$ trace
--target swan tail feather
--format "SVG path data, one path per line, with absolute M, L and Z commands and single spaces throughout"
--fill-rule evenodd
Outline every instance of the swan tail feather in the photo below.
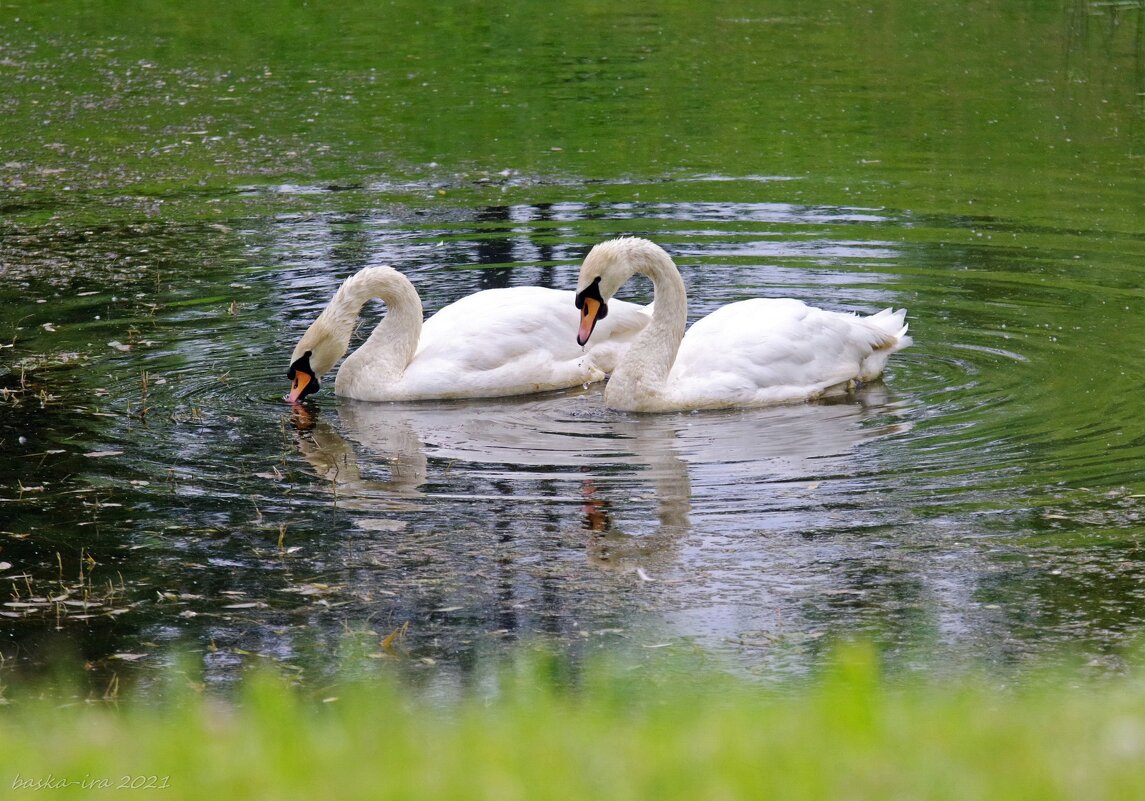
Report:
M 914 340 L 907 334 L 909 326 L 905 321 L 906 309 L 887 308 L 864 319 L 876 329 L 880 336 L 874 343 L 874 350 L 863 361 L 860 367 L 860 380 L 868 381 L 877 378 L 884 370 L 890 355 L 912 345 Z
M 882 336 L 875 346 L 877 350 L 886 350 L 892 353 L 903 349 L 914 343 L 912 339 L 907 333 L 910 326 L 905 322 L 906 309 L 900 309 L 896 310 L 888 308 L 865 318 Z

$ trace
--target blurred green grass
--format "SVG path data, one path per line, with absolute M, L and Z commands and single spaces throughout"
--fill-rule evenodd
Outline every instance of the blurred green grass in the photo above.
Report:
M 614 663 L 591 666 L 572 681 L 549 657 L 527 658 L 499 674 L 495 689 L 447 703 L 406 695 L 394 681 L 356 682 L 311 695 L 268 674 L 250 678 L 234 697 L 224 700 L 187 690 L 157 701 L 59 705 L 47 694 L 13 692 L 0 718 L 0 797 L 108 797 L 116 793 L 177 799 L 487 799 L 491 801 L 566 799 L 832 799 L 1124 799 L 1145 797 L 1145 685 L 1133 678 L 1078 679 L 1074 674 L 1043 676 L 1008 689 L 970 676 L 951 681 L 882 679 L 870 651 L 844 651 L 827 673 L 798 687 L 768 688 L 715 671 L 654 673 Z

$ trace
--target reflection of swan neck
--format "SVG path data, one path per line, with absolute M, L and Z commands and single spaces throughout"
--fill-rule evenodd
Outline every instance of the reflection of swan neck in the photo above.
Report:
M 623 284 L 629 276 L 638 272 L 652 279 L 654 290 L 654 302 L 652 319 L 633 343 L 617 367 L 606 388 L 605 398 L 607 403 L 609 396 L 629 397 L 657 395 L 667 380 L 684 335 L 687 317 L 687 299 L 685 286 L 677 267 L 667 253 L 653 244 L 639 240 L 626 240 L 632 242 L 622 258 L 626 274 L 617 284 Z
M 349 402 L 339 409 L 339 415 L 346 431 L 362 445 L 368 448 L 371 456 L 382 457 L 390 463 L 390 482 L 381 485 L 403 494 L 419 494 L 419 488 L 427 481 L 428 461 L 423 442 L 410 417 L 405 415 L 384 413 L 375 416 L 370 413 L 376 410 Z
M 394 504 L 389 494 L 404 497 L 420 496 L 420 487 L 426 482 L 428 463 L 419 437 L 407 419 L 386 420 L 386 427 L 377 429 L 379 440 L 365 443 L 371 450 L 370 473 L 374 474 L 376 457 L 382 457 L 389 463 L 390 477 L 388 481 L 364 477 L 353 444 L 342 436 L 336 428 L 320 420 L 312 429 L 298 439 L 301 453 L 313 467 L 318 475 L 330 483 L 341 503 L 355 510 L 388 509 Z M 339 411 L 348 428 L 354 430 L 357 422 L 351 406 Z M 379 498 L 378 491 L 386 494 Z
M 659 536 L 677 537 L 686 534 L 689 529 L 689 515 L 691 508 L 691 484 L 687 464 L 672 448 L 664 456 L 661 463 L 654 466 L 652 477 L 658 502 L 657 515 L 660 525 Z

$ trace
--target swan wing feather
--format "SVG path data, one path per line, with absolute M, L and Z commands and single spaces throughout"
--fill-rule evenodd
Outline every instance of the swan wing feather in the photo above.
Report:
M 815 308 L 795 299 L 755 299 L 727 304 L 693 324 L 683 339 L 667 383 L 675 396 L 701 404 L 725 404 L 730 400 L 745 404 L 777 403 L 814 397 L 833 386 L 858 378 L 874 378 L 863 374 L 863 364 L 874 352 L 898 350 L 898 339 L 881 320 Z
M 621 302 L 602 324 L 600 344 L 588 349 L 576 345 L 576 333 L 579 322 L 572 291 L 533 287 L 515 287 L 479 291 L 443 308 L 425 322 L 417 351 L 394 390 L 407 399 L 496 396 L 545 391 L 601 380 L 627 344 L 649 319 L 639 305 Z

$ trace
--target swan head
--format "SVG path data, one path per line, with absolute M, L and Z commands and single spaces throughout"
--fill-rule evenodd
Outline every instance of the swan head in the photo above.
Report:
M 340 336 L 326 324 L 325 320 L 320 316 L 310 327 L 299 341 L 292 354 L 286 377 L 292 382 L 291 392 L 285 397 L 287 401 L 294 404 L 300 403 L 304 398 L 320 389 L 319 377 L 331 370 L 349 346 L 349 336 Z
M 608 312 L 607 301 L 601 294 L 600 289 L 601 277 L 597 276 L 586 288 L 577 292 L 574 300 L 576 307 L 581 312 L 581 321 L 577 336 L 578 345 L 585 346 L 597 322 L 606 317 Z
M 593 247 L 582 263 L 575 300 L 576 308 L 580 310 L 581 320 L 576 341 L 582 346 L 587 342 L 597 322 L 606 317 L 608 310 L 607 303 L 625 282 L 646 263 L 650 260 L 669 257 L 660 247 L 647 240 L 634 237 L 622 237 L 597 244 Z

